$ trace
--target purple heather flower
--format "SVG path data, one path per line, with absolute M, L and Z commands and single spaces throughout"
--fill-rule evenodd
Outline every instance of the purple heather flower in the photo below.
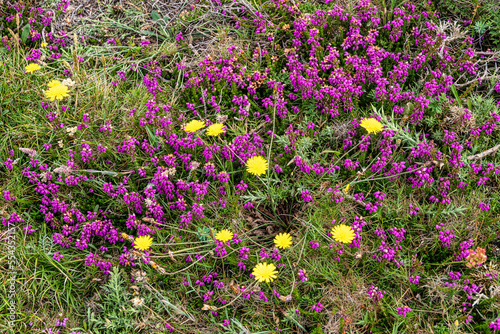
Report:
M 317 303 L 312 306 L 312 310 L 318 313 L 322 311 L 323 309 L 323 307 L 321 303 L 319 302 Z
M 407 313 L 411 312 L 412 311 L 411 308 L 410 308 L 406 306 L 402 307 L 398 307 L 397 309 L 398 313 L 398 315 L 405 317 L 406 317 Z

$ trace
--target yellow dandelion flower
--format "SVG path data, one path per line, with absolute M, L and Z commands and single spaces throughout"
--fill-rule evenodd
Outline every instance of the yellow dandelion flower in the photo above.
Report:
M 285 249 L 291 246 L 292 244 L 292 238 L 290 234 L 288 233 L 279 233 L 274 239 L 274 243 L 276 247 L 283 249 Z
M 48 90 L 44 92 L 45 96 L 52 101 L 56 100 L 54 99 L 61 100 L 65 97 L 69 96 L 68 91 L 68 87 L 64 85 L 60 84 L 52 87 L 48 89 Z
M 264 282 L 268 283 L 273 281 L 273 280 L 277 278 L 277 273 L 276 268 L 274 264 L 268 264 L 265 262 L 263 263 L 258 263 L 254 268 L 252 273 L 257 281 L 260 282 Z
M 219 123 L 217 123 L 210 125 L 207 129 L 207 135 L 210 136 L 219 136 L 224 130 L 224 125 Z
M 45 42 L 43 42 L 42 44 L 41 42 L 41 47 L 44 48 L 49 44 Z
M 354 231 L 349 226 L 342 224 L 334 227 L 331 232 L 332 232 L 333 239 L 338 242 L 344 243 L 347 244 L 351 243 L 354 240 L 355 236 Z
M 53 80 L 51 81 L 46 85 L 50 88 L 54 87 L 61 84 L 61 82 L 57 80 Z
M 361 121 L 360 126 L 367 130 L 368 133 L 375 133 L 375 134 L 382 131 L 383 129 L 383 127 L 381 123 L 377 120 L 373 118 L 370 118 L 366 119 L 366 118 Z
M 225 243 L 226 242 L 232 239 L 234 234 L 230 231 L 226 229 L 220 231 L 215 235 L 215 239 L 216 239 Z
M 153 240 L 150 236 L 140 236 L 134 240 L 134 248 L 143 251 L 148 249 L 151 247 Z
M 260 175 L 265 174 L 268 168 L 268 163 L 266 159 L 261 156 L 256 156 L 249 158 L 246 163 L 247 171 L 252 174 L 255 175 Z
M 40 69 L 41 68 L 39 64 L 33 63 L 28 64 L 25 68 L 25 73 L 31 73 Z
M 186 124 L 184 130 L 187 132 L 193 133 L 205 127 L 205 121 L 193 120 Z
M 348 185 L 344 188 L 343 192 L 344 190 L 344 193 L 348 193 L 348 192 L 350 188 L 350 184 L 346 184 Z

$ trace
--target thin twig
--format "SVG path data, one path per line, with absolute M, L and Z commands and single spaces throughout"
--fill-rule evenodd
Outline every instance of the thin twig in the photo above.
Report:
M 472 155 L 467 157 L 468 160 L 470 160 L 474 161 L 480 159 L 497 151 L 500 149 L 500 144 L 497 145 L 489 149 L 478 154 Z

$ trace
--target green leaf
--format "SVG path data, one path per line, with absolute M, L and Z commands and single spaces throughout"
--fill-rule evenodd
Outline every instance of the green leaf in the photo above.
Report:
M 26 24 L 22 30 L 21 39 L 23 43 L 26 43 L 26 41 L 29 36 L 31 29 L 31 28 L 30 24 Z
M 210 230 L 208 227 L 202 226 L 204 227 L 198 227 L 198 234 L 199 240 L 204 241 L 208 241 L 210 238 Z
M 146 130 L 151 140 L 153 146 L 156 146 L 158 144 L 159 140 L 158 138 L 152 131 L 148 126 L 146 126 Z
M 161 18 L 159 14 L 156 10 L 154 10 L 151 12 L 151 16 L 154 21 L 157 21 L 161 19 Z
M 119 173 L 111 171 L 102 171 L 91 169 L 85 169 L 81 171 L 83 171 L 91 173 L 101 173 L 105 175 L 108 175 L 115 176 L 115 177 L 119 175 Z
M 333 153 L 338 156 L 339 154 L 340 156 L 341 152 L 333 150 L 325 150 L 323 151 L 319 154 L 329 153 Z
M 462 105 L 462 104 L 460 100 L 460 98 L 456 89 L 452 84 L 451 87 L 450 87 L 456 100 L 457 100 L 460 105 L 461 107 Z

